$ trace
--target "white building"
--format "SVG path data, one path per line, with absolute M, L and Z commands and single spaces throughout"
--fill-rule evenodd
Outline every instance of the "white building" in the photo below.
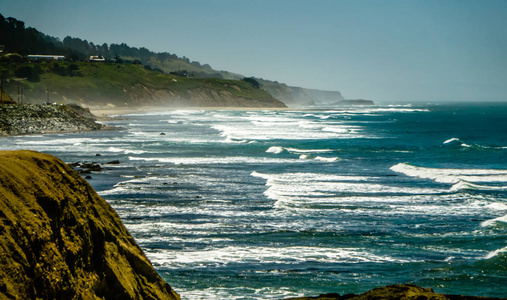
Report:
M 27 58 L 33 60 L 64 60 L 65 58 L 65 56 L 57 55 L 27 55 Z

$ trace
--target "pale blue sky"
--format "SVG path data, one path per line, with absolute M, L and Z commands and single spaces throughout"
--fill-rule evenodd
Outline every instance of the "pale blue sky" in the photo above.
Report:
M 116 0 L 77 1 L 73 0 L 0 0 L 0 13 L 7 17 L 14 17 L 45 33 L 62 39 L 67 35 L 84 39 L 99 44 L 124 42 L 131 46 L 144 47 L 157 52 L 165 51 L 210 65 L 216 69 L 283 82 L 290 85 L 329 90 L 340 90 L 346 99 L 363 98 L 381 102 L 400 101 L 507 101 L 507 0 L 391 0 L 184 0 L 148 0 L 144 1 Z

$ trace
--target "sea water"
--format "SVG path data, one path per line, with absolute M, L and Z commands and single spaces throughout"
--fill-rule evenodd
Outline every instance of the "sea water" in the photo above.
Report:
M 91 174 L 90 184 L 112 205 L 162 277 L 185 299 L 270 299 L 335 292 L 343 293 L 360 293 L 375 287 L 398 283 L 412 283 L 444 293 L 507 297 L 507 104 L 425 105 L 394 105 L 304 110 L 179 110 L 119 117 L 105 123 L 119 128 L 112 131 L 8 137 L 0 139 L 1 149 L 31 149 L 55 155 L 67 162 L 86 161 L 103 163 L 104 171 Z M 120 160 L 120 165 L 106 165 L 111 160 Z

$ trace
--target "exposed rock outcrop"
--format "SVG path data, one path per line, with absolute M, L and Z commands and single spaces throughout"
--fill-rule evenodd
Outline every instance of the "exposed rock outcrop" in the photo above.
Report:
M 226 84 L 222 86 L 215 86 L 211 87 L 207 86 L 194 87 L 178 91 L 174 91 L 170 89 L 157 89 L 151 88 L 139 83 L 128 87 L 125 91 L 129 105 L 155 105 L 173 107 L 239 107 L 262 108 L 283 108 L 287 106 L 284 103 L 276 99 L 266 92 L 261 90 L 256 91 L 256 93 L 244 93 L 244 95 L 238 95 L 241 90 L 239 86 L 235 85 Z
M 0 299 L 180 299 L 167 283 L 163 281 L 122 223 L 119 217 L 107 202 L 97 195 L 91 186 L 67 165 L 60 160 L 52 156 L 31 151 L 0 151 Z
M 386 300 L 500 300 L 500 298 L 478 297 L 472 296 L 450 295 L 435 293 L 431 288 L 424 288 L 411 284 L 404 284 L 400 285 L 388 285 L 390 286 L 376 288 L 359 295 L 353 294 L 340 295 L 335 293 L 331 294 L 325 294 L 315 297 L 306 297 L 292 298 L 289 300 L 381 300 L 379 299 Z
M 5 135 L 33 134 L 38 133 L 86 130 L 98 130 L 102 128 L 102 125 L 96 123 L 89 110 L 77 106 L 67 105 L 63 106 L 55 105 L 0 105 L 0 136 Z

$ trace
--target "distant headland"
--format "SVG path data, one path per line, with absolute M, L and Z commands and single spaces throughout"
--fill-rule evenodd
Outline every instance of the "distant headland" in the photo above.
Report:
M 358 99 L 352 99 L 350 100 L 344 100 L 334 103 L 333 105 L 337 106 L 354 105 L 373 105 L 375 104 L 374 101 L 370 100 Z
M 324 91 L 290 86 L 276 81 L 244 76 L 226 71 L 215 70 L 211 66 L 166 52 L 156 53 L 144 48 L 131 47 L 124 43 L 99 45 L 81 39 L 68 36 L 62 40 L 46 35 L 33 28 L 25 28 L 24 22 L 0 15 L 0 28 L 4 34 L 0 35 L 0 70 L 1 88 L 19 102 L 39 104 L 45 102 L 76 103 L 85 106 L 102 106 L 131 107 L 152 105 L 174 107 L 242 107 L 271 108 L 321 106 L 344 99 L 339 91 Z

